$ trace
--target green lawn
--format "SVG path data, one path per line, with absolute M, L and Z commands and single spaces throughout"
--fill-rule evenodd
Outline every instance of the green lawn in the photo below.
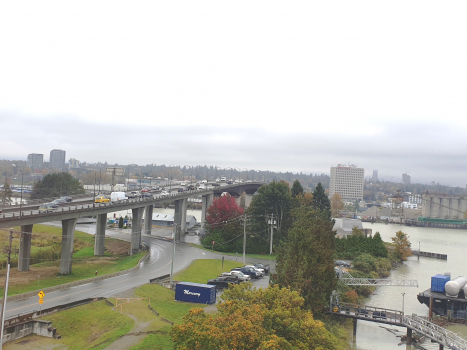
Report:
M 230 272 L 233 268 L 242 266 L 242 263 L 237 262 L 228 260 L 224 260 L 224 266 L 222 269 L 222 261 L 215 259 L 201 259 L 199 260 L 194 260 L 190 266 L 186 269 L 174 275 L 174 280 L 179 281 L 192 282 L 197 283 L 201 283 L 205 284 L 210 279 L 216 278 L 218 276 L 223 272 Z
M 274 260 L 276 259 L 276 255 L 256 254 L 245 254 L 246 257 L 262 259 L 270 260 Z M 193 243 L 188 243 L 190 246 L 208 251 L 212 250 L 204 247 L 204 246 Z M 232 256 L 236 256 L 236 253 L 213 251 L 220 254 Z M 237 253 L 238 257 L 243 257 L 243 253 Z
M 48 321 L 52 321 L 52 325 L 63 338 L 55 341 L 66 345 L 69 350 L 78 349 L 103 349 L 123 335 L 129 332 L 134 327 L 134 320 L 127 316 L 113 310 L 102 301 L 100 301 L 50 315 L 43 318 Z

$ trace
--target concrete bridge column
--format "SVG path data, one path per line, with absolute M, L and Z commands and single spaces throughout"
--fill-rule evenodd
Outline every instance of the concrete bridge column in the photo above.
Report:
M 174 228 L 175 234 L 175 240 L 178 241 L 183 240 L 184 236 L 183 237 L 184 231 L 181 230 L 187 225 L 186 224 L 186 209 L 187 205 L 186 203 L 186 199 L 175 200 Z M 185 221 L 185 222 L 184 226 L 183 224 L 183 217 Z
M 77 219 L 70 219 L 62 220 L 62 245 L 61 249 L 60 274 L 70 274 L 72 270 L 72 259 L 73 251 L 74 235 Z
M 152 205 L 150 205 L 145 207 L 145 211 L 144 228 L 144 233 L 148 235 L 151 235 L 152 223 L 152 218 L 154 206 Z
M 187 198 L 186 198 L 182 200 L 182 207 L 181 227 L 181 237 L 185 238 L 184 237 L 186 230 L 186 225 L 187 207 Z
M 143 213 L 145 208 L 143 207 L 139 207 L 141 208 L 136 208 L 132 209 L 132 225 L 131 242 L 131 246 L 130 255 L 132 255 L 138 253 L 141 243 L 142 221 Z
M 207 196 L 202 196 L 202 207 L 201 224 L 201 229 L 204 229 L 205 220 L 206 218 L 206 214 L 208 206 L 208 200 Z
M 30 262 L 31 248 L 31 244 L 33 224 L 30 225 L 25 225 L 21 226 L 20 244 L 19 249 L 18 267 L 18 271 L 29 271 Z
M 439 344 L 439 350 L 444 350 L 444 346 L 441 344 Z
M 357 318 L 353 318 L 353 331 L 354 341 L 356 340 L 355 338 L 357 331 Z
M 96 225 L 95 242 L 94 255 L 98 256 L 102 256 L 104 255 L 105 243 L 105 233 L 107 218 L 107 214 L 105 213 L 103 214 L 98 214 L 97 217 Z

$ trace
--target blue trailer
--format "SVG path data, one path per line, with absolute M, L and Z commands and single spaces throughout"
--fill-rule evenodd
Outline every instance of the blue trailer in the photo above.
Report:
M 176 284 L 175 293 L 175 300 L 195 303 L 210 304 L 214 304 L 216 301 L 216 294 L 217 290 L 216 286 L 212 285 L 203 284 L 186 282 L 180 282 Z

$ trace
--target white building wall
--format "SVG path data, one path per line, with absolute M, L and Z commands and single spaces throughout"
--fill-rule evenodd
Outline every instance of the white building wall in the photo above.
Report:
M 339 165 L 336 167 L 331 167 L 330 180 L 330 185 L 329 196 L 331 197 L 337 192 L 341 195 L 344 200 L 354 200 L 358 199 L 363 200 L 364 176 L 364 168 L 358 168 L 353 165 Z

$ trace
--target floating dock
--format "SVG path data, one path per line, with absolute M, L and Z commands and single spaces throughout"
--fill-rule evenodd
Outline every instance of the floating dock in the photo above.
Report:
M 423 292 L 419 293 L 417 296 L 418 301 L 423 304 L 430 308 L 430 299 L 432 299 L 433 307 L 433 312 L 438 315 L 451 317 L 452 318 L 463 319 L 467 319 L 467 300 L 462 289 L 457 298 L 449 297 L 444 293 L 430 291 L 432 289 L 428 289 Z

